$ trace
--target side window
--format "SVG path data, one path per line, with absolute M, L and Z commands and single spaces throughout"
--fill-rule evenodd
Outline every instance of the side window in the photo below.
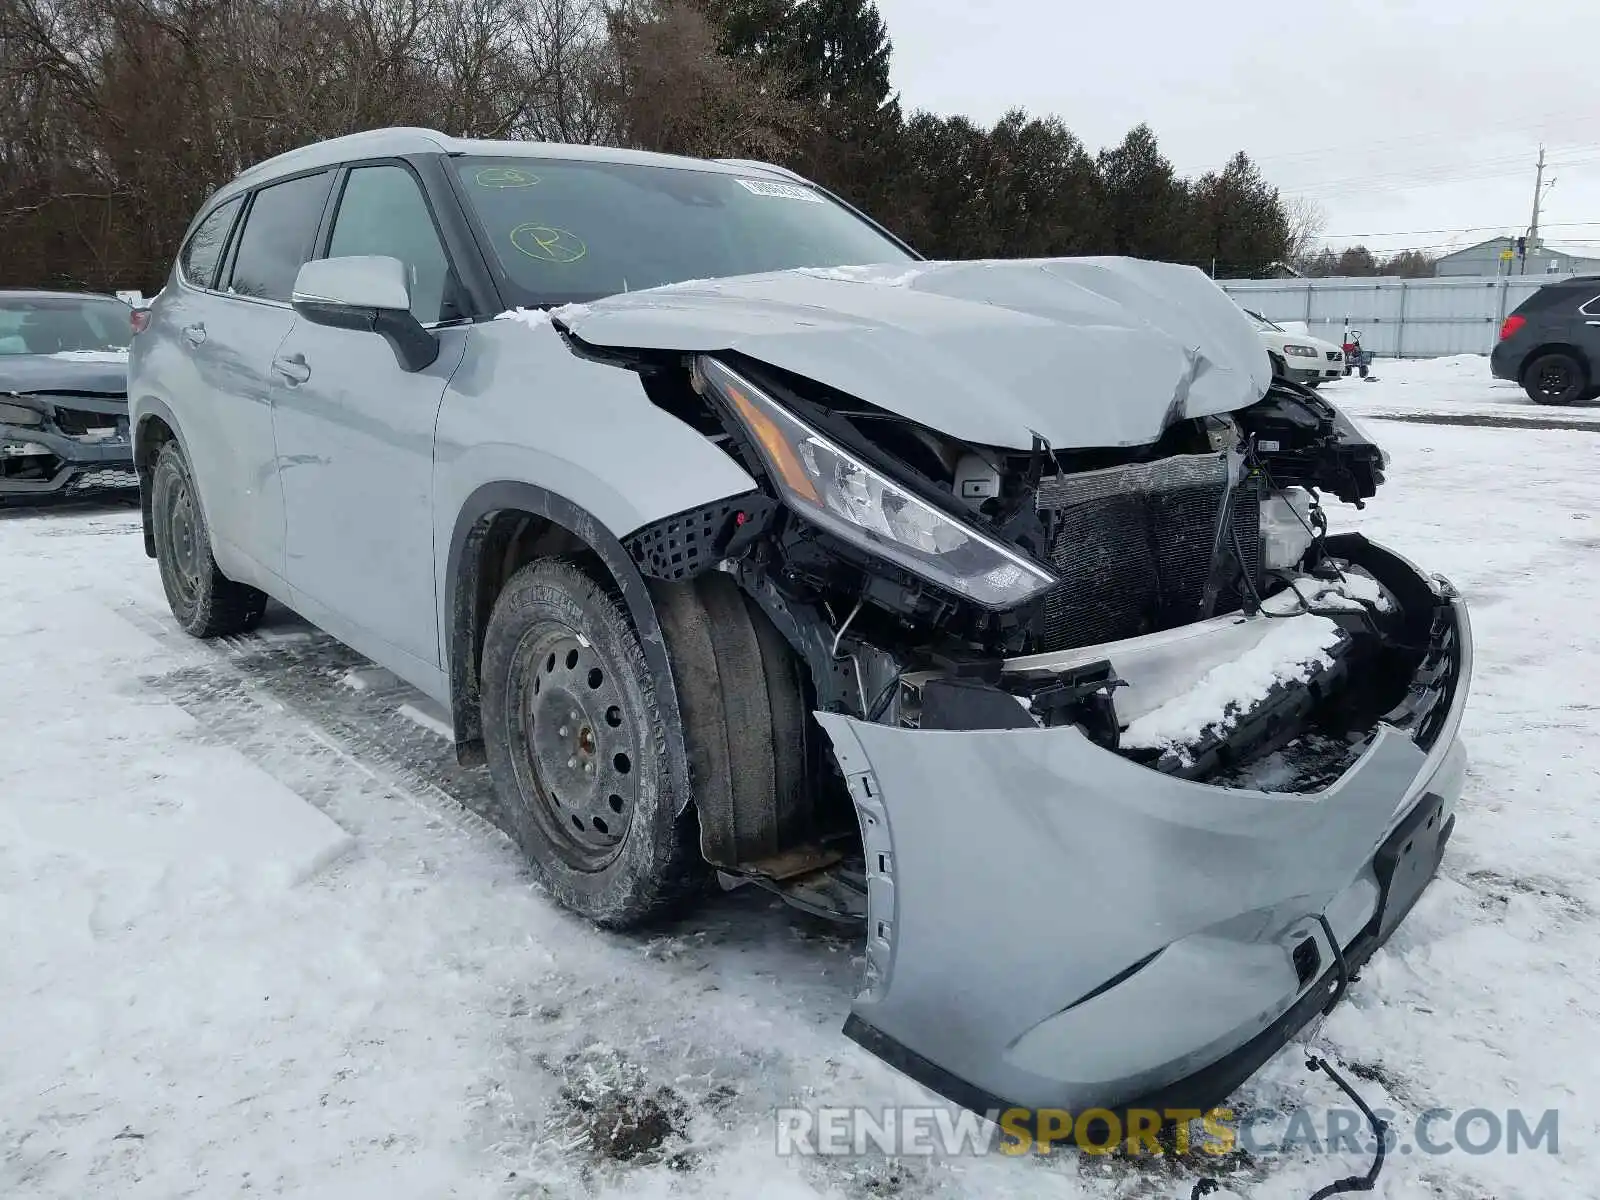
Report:
M 1579 313 L 1585 317 L 1600 318 L 1600 296 L 1596 296 L 1585 303 L 1579 308 Z
M 374 165 L 350 170 L 334 223 L 328 257 L 383 255 L 401 260 L 407 270 L 412 313 L 424 325 L 457 316 L 448 261 L 418 183 L 406 168 L 395 165 Z
M 257 193 L 246 218 L 235 255 L 229 291 L 239 295 L 288 302 L 300 267 L 311 257 L 315 236 L 331 182 L 331 173 L 324 172 L 265 187 Z
M 242 197 L 235 197 L 217 208 L 199 225 L 185 246 L 180 257 L 180 264 L 183 278 L 193 286 L 208 289 L 214 288 L 217 269 L 227 237 L 242 203 Z

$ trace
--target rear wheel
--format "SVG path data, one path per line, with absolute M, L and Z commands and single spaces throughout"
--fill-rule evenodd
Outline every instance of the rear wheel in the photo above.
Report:
M 1590 385 L 1588 374 L 1582 363 L 1573 356 L 1562 351 L 1540 355 L 1530 362 L 1523 374 L 1523 388 L 1534 402 L 1547 405 L 1567 405 L 1582 399 Z
M 268 598 L 255 588 L 228 579 L 218 567 L 212 553 L 210 535 L 190 470 L 177 442 L 170 441 L 161 447 L 151 485 L 153 533 L 163 588 L 171 610 L 181 628 L 193 636 L 204 638 L 245 632 L 260 623 Z

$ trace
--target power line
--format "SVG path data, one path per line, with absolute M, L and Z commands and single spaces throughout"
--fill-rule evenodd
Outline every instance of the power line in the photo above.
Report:
M 1512 228 L 1511 222 L 1498 222 L 1478 226 L 1397 231 L 1327 234 L 1317 235 L 1317 240 L 1352 240 L 1482 232 Z M 1541 228 L 1600 227 L 1600 221 L 1542 222 Z
M 1524 155 L 1481 160 L 1472 168 L 1464 171 L 1457 167 L 1441 166 L 1375 173 L 1294 186 L 1280 185 L 1280 190 L 1307 195 L 1331 195 L 1380 185 L 1391 190 L 1399 190 L 1522 175 L 1527 169 L 1531 161 Z M 1600 162 L 1600 144 L 1577 148 L 1589 155 L 1549 165 L 1551 170 L 1569 170 Z
M 1408 253 L 1417 253 L 1437 258 L 1470 247 L 1447 241 L 1394 247 L 1362 247 L 1376 259 L 1381 260 Z M 1600 258 L 1600 248 L 1582 243 L 1564 244 L 1554 247 L 1547 245 L 1541 253 L 1570 251 L 1579 252 L 1575 257 Z M 1359 248 L 1353 245 L 1341 247 L 1323 247 L 1311 253 L 1317 256 L 1327 252 L 1337 258 L 1343 252 Z M 1534 251 L 1529 249 L 1529 257 L 1534 257 Z M 1504 235 L 1509 240 L 1513 235 Z
M 1480 137 L 1486 134 L 1507 134 L 1535 131 L 1543 131 L 1548 122 L 1563 118 L 1576 121 L 1585 126 L 1600 120 L 1600 116 L 1591 109 L 1576 110 L 1564 109 L 1524 119 L 1492 124 L 1474 124 L 1471 130 L 1473 136 Z M 1459 138 L 1463 131 L 1458 127 L 1451 129 L 1437 129 L 1374 139 L 1363 139 L 1360 144 L 1361 148 L 1386 148 L 1435 141 L 1442 138 Z M 1326 157 L 1326 146 L 1252 156 L 1252 160 L 1259 163 L 1267 162 L 1312 161 Z

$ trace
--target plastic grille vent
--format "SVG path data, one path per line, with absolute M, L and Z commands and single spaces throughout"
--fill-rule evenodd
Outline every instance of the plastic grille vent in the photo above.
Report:
M 76 492 L 102 490 L 129 490 L 138 488 L 139 482 L 137 474 L 131 469 L 108 468 L 90 471 L 73 478 L 68 485 L 68 490 Z
M 1036 500 L 1039 511 L 1053 513 L 1056 524 L 1049 556 L 1062 581 L 1045 598 L 1039 648 L 1046 651 L 1128 638 L 1197 619 L 1203 601 L 1230 477 L 1226 453 L 1180 456 L 1061 476 L 1040 483 Z M 1252 488 L 1235 514 L 1247 560 L 1258 560 L 1259 518 Z M 1218 594 L 1218 612 L 1237 607 L 1237 597 L 1230 592 Z

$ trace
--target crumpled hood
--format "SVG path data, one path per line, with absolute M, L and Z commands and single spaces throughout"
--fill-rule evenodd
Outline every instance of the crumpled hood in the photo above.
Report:
M 0 355 L 0 393 L 54 392 L 59 393 L 91 393 L 111 396 L 127 394 L 127 354 L 110 351 L 84 351 L 53 354 Z
M 1255 328 L 1225 293 L 1197 269 L 1135 259 L 1104 257 L 928 263 L 798 270 L 686 283 L 621 295 L 552 314 L 578 339 L 600 347 L 705 352 L 734 351 L 808 378 L 966 442 L 1025 450 L 1038 433 L 1055 449 L 1134 446 L 1152 443 L 1174 420 L 1237 410 L 1262 398 L 1272 380 L 1269 359 Z

